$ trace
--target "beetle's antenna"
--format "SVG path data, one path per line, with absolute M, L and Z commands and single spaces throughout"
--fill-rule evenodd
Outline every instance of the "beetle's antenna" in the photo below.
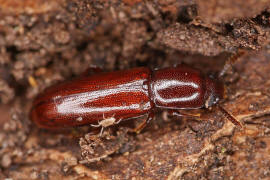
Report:
M 240 59 L 239 58 L 245 54 L 247 52 L 243 50 L 239 50 L 234 54 L 226 61 L 224 66 L 222 70 L 220 72 L 218 77 L 220 78 L 224 76 L 224 74 L 229 70 L 227 69 L 231 68 L 236 61 Z
M 237 120 L 229 113 L 222 107 L 223 106 L 218 105 L 217 106 L 222 114 L 235 125 L 241 128 L 242 128 L 242 127 L 241 123 Z

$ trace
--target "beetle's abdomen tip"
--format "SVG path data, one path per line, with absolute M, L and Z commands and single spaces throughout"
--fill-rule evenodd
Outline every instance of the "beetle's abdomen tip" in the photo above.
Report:
M 39 128 L 43 128 L 48 129 L 58 128 L 55 123 L 55 120 L 52 118 L 54 113 L 53 109 L 54 109 L 50 103 L 40 103 L 38 104 L 33 106 L 30 112 L 30 118 Z

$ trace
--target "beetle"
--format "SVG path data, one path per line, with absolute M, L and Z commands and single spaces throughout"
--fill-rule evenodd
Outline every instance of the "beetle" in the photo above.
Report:
M 217 105 L 224 96 L 224 86 L 223 82 L 210 76 L 206 76 L 198 70 L 185 65 L 181 64 L 174 67 L 170 67 L 162 69 L 152 70 L 146 67 L 142 67 L 125 70 L 110 72 L 101 72 L 97 69 L 92 69 L 91 73 L 80 76 L 72 80 L 63 82 L 48 88 L 35 99 L 30 114 L 31 118 L 39 127 L 49 129 L 56 129 L 91 124 L 95 126 L 107 127 L 118 123 L 122 120 L 132 119 L 146 115 L 148 115 L 144 122 L 137 127 L 135 131 L 140 131 L 154 116 L 154 109 L 158 108 L 170 110 L 176 115 L 183 115 L 177 110 L 186 109 L 212 108 L 212 106 Z M 241 124 L 236 120 L 220 106 L 218 106 L 226 117 L 236 125 Z

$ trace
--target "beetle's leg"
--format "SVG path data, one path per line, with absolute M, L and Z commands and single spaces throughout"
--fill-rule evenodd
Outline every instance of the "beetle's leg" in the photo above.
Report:
M 147 118 L 141 123 L 136 127 L 130 131 L 134 132 L 139 133 L 140 133 L 141 130 L 145 128 L 145 127 L 154 117 L 154 113 L 152 110 L 150 113 L 149 111 Z
M 82 76 L 89 76 L 94 74 L 98 74 L 99 73 L 104 71 L 100 68 L 100 67 L 92 65 L 84 71 L 81 75 Z
M 170 112 L 168 113 L 174 116 L 183 116 L 181 117 L 185 116 L 190 117 L 200 118 L 201 116 L 201 114 L 199 113 L 194 114 L 196 113 L 191 114 L 193 113 L 182 112 L 179 110 L 171 110 L 167 111 Z

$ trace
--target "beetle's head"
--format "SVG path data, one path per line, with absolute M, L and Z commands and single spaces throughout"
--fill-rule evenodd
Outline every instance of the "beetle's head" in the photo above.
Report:
M 211 107 L 216 104 L 222 99 L 224 98 L 224 84 L 221 82 L 215 79 L 211 76 L 210 76 L 205 79 L 206 81 L 206 86 L 205 103 L 205 107 L 207 108 Z

